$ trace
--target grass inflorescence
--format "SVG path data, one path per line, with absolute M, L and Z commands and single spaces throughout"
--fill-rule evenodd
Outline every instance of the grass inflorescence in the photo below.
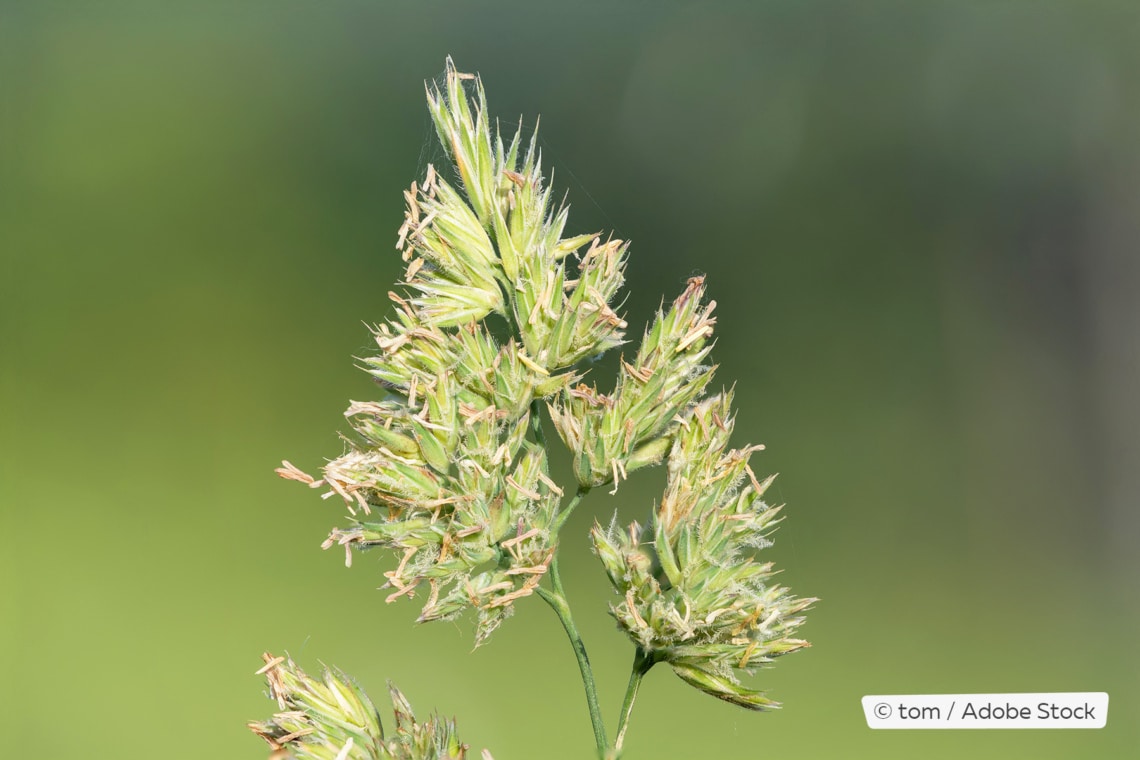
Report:
M 759 447 L 727 448 L 733 425 L 732 392 L 708 393 L 715 369 L 708 361 L 716 321 L 703 277 L 692 277 L 681 294 L 650 323 L 635 351 L 623 356 L 612 393 L 585 382 L 588 362 L 625 344 L 627 323 L 619 311 L 629 245 L 601 234 L 564 235 L 569 208 L 552 204 L 534 134 L 524 144 L 521 127 L 508 141 L 492 123 L 479 77 L 457 71 L 449 58 L 442 84 L 427 87 L 428 108 L 451 167 L 432 167 L 404 193 L 406 213 L 396 244 L 407 266 L 400 292 L 390 292 L 395 314 L 374 328 L 376 351 L 359 359 L 385 392 L 382 399 L 352 402 L 345 414 L 357 434 L 345 454 L 326 464 L 318 478 L 285 461 L 277 473 L 344 500 L 349 522 L 332 530 L 324 547 L 342 546 L 349 565 L 355 551 L 378 547 L 392 552 L 392 568 L 384 572 L 387 602 L 416 599 L 422 623 L 473 613 L 476 645 L 483 644 L 516 608 L 533 596 L 544 600 L 560 619 L 578 660 L 599 757 L 619 755 L 642 678 L 656 663 L 668 663 L 681 679 L 710 695 L 753 710 L 777 705 L 738 677 L 808 644 L 794 635 L 813 599 L 796 597 L 772 580 L 773 568 L 753 556 L 767 545 L 779 510 L 762 501 L 770 481 L 756 478 L 748 459 Z M 402 694 L 392 686 L 396 731 L 385 734 L 376 708 L 360 688 L 335 670 L 311 679 L 290 660 L 266 655 L 265 676 L 281 710 L 269 721 L 250 724 L 280 758 L 464 758 L 453 723 L 436 717 L 418 724 Z M 610 612 L 635 647 L 630 682 L 612 743 L 601 715 L 592 670 L 558 574 L 559 534 L 569 515 L 592 489 L 609 485 L 613 494 L 632 470 L 667 462 L 665 493 L 644 522 L 592 530 L 593 546 L 617 594 Z M 547 417 L 572 456 L 575 483 L 558 485 L 550 474 Z

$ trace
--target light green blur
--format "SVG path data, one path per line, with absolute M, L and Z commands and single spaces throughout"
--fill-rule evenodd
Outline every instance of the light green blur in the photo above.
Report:
M 462 739 L 500 759 L 592 757 L 592 739 L 574 658 L 550 609 L 532 599 L 475 653 L 466 625 L 414 625 L 418 604 L 383 604 L 385 557 L 365 555 L 345 570 L 342 554 L 318 549 L 344 508 L 271 474 L 284 457 L 311 471 L 342 452 L 343 408 L 378 392 L 356 365 L 402 266 L 395 245 L 405 187 L 438 159 L 421 83 L 442 73 L 445 55 L 484 78 L 492 114 L 540 124 L 544 158 L 571 204 L 569 233 L 609 229 L 631 242 L 625 312 L 632 336 L 699 271 L 717 303 L 716 383 L 736 384 L 736 445 L 767 444 L 751 461 L 759 476 L 780 472 L 767 499 L 787 505 L 770 556 L 796 594 L 821 598 L 799 633 L 814 645 L 751 680 L 785 707 L 759 716 L 710 699 L 659 668 L 645 679 L 625 744 L 628 758 L 1131 758 L 1140 742 L 1139 567 L 1137 350 L 1140 218 L 1140 11 L 1124 3 L 702 3 L 415 3 L 356 0 L 225 3 L 0 3 L 0 757 L 264 758 L 267 748 L 244 724 L 270 716 L 259 654 L 287 652 L 313 673 L 323 661 L 353 675 L 379 700 L 392 678 L 418 712 L 455 715 Z M 1108 727 L 1100 731 L 883 732 L 867 729 L 858 699 L 865 694 L 1107 690 Z M 596 488 L 563 531 L 562 576 L 596 673 L 608 722 L 615 726 L 633 650 L 605 611 L 611 588 L 586 539 L 593 519 L 643 519 L 664 487 L 662 470 L 638 471 L 613 498 Z

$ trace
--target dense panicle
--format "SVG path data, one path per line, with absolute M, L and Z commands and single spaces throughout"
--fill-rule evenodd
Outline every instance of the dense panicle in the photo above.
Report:
M 326 465 L 319 480 L 286 463 L 278 472 L 344 499 L 352 524 L 332 531 L 324 546 L 343 545 L 350 564 L 353 550 L 379 546 L 394 551 L 394 568 L 384 571 L 389 601 L 421 595 L 421 621 L 449 619 L 469 609 L 475 610 L 476 642 L 481 644 L 513 609 L 513 603 L 533 593 L 549 569 L 557 541 L 554 528 L 563 494 L 550 478 L 546 451 L 531 434 L 535 400 L 557 398 L 581 378 L 576 365 L 622 343 L 625 325 L 612 306 L 623 281 L 627 244 L 590 235 L 563 237 L 568 209 L 553 209 L 533 136 L 524 150 L 519 132 L 506 144 L 488 116 L 483 86 L 476 76 L 458 72 L 449 59 L 441 86 L 428 87 L 428 107 L 454 171 L 440 173 L 432 166 L 405 194 L 406 216 L 396 242 L 407 264 L 405 293 L 390 293 L 396 314 L 375 328 L 376 352 L 359 360 L 388 394 L 380 399 L 353 402 L 345 414 L 357 434 L 346 453 Z M 487 318 L 504 319 L 509 330 L 492 330 Z
M 310 677 L 290 659 L 264 654 L 265 666 L 257 672 L 267 676 L 270 697 L 278 703 L 279 711 L 269 721 L 249 723 L 249 727 L 269 743 L 276 757 L 304 760 L 465 760 L 468 746 L 459 741 L 454 722 L 434 714 L 422 723 L 417 721 L 404 695 L 390 683 L 390 694 L 395 713 L 394 730 L 384 733 L 378 712 L 367 694 L 346 676 L 336 671 L 325 670 L 321 679 Z M 489 753 L 484 751 L 483 760 L 491 760 Z
M 668 481 L 664 495 L 647 527 L 634 523 L 623 530 L 594 528 L 592 535 L 595 549 L 621 599 L 610 607 L 620 626 L 652 660 L 668 662 L 682 679 L 713 696 L 754 710 L 776 705 L 758 692 L 742 686 L 735 676 L 809 644 L 792 635 L 803 621 L 800 613 L 816 600 L 796 598 L 773 580 L 772 564 L 757 562 L 753 550 L 765 546 L 779 510 L 761 500 L 772 478 L 758 482 L 748 464 L 749 455 L 760 447 L 726 450 L 732 427 L 730 392 L 702 400 L 683 418 L 668 458 Z

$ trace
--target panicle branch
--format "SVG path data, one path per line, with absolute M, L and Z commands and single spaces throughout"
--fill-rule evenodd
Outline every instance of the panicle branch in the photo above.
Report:
M 770 507 L 761 498 L 775 476 L 758 482 L 747 460 L 760 446 L 726 451 L 732 428 L 731 391 L 701 401 L 684 417 L 669 453 L 667 488 L 648 526 L 633 523 L 623 530 L 605 530 L 596 524 L 592 532 L 593 546 L 621 600 L 610 607 L 621 628 L 654 660 L 668 662 L 683 680 L 720 699 L 755 710 L 779 706 L 759 692 L 742 686 L 737 675 L 809 645 L 792 634 L 804 622 L 801 613 L 817 600 L 793 597 L 787 589 L 773 582 L 773 565 L 756 561 L 753 551 L 770 545 L 768 536 L 778 521 L 779 507 Z

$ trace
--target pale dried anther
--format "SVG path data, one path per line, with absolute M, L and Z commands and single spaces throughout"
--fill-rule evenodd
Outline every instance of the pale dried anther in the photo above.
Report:
M 293 480 L 301 482 L 311 486 L 319 485 L 319 481 L 315 480 L 312 476 L 302 471 L 287 460 L 282 460 L 282 467 L 275 469 L 275 473 L 284 479 Z

